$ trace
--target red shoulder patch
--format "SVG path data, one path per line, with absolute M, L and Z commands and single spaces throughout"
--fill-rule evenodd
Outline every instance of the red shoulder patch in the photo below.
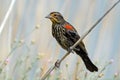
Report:
M 71 25 L 67 24 L 66 23 L 65 28 L 68 30 L 73 30 L 74 29 Z

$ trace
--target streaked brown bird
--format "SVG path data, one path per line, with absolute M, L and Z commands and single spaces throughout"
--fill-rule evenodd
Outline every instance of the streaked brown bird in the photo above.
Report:
M 55 38 L 62 48 L 68 51 L 69 51 L 71 46 L 74 45 L 74 44 L 80 37 L 78 33 L 74 27 L 69 23 L 65 20 L 61 14 L 62 13 L 56 12 L 52 12 L 47 16 L 45 17 L 48 18 L 52 21 L 52 34 L 54 38 Z M 85 46 L 83 42 L 80 42 L 80 44 L 74 48 L 74 50 L 82 59 L 87 69 L 92 72 L 97 71 L 98 71 L 98 68 L 93 64 L 88 56 L 88 54 L 86 50 Z

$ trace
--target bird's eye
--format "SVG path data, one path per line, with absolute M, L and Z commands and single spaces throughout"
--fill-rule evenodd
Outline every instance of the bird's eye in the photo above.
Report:
M 55 17 L 58 15 L 54 14 Z

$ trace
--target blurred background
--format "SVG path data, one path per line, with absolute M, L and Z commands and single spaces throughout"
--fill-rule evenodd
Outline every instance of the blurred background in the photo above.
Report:
M 51 31 L 51 21 L 45 18 L 46 15 L 53 11 L 57 11 L 61 13 L 69 23 L 71 23 L 77 30 L 80 35 L 84 34 L 114 3 L 119 0 L 0 0 L 0 79 L 3 80 L 40 80 L 40 79 L 49 68 L 54 64 L 56 60 L 61 58 L 66 52 L 65 50 L 64 50 L 60 47 L 52 36 Z M 87 37 L 83 40 L 85 44 L 90 57 L 95 65 L 99 68 L 99 72 L 96 72 L 92 73 L 87 70 L 84 65 L 81 59 L 78 55 L 74 54 L 71 53 L 62 63 L 60 67 L 60 69 L 56 69 L 48 76 L 46 80 L 120 80 L 120 39 L 120 4 L 118 4 L 96 27 Z

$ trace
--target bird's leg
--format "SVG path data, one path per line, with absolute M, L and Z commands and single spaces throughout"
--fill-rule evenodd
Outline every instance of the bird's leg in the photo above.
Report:
M 69 49 L 68 47 L 68 52 L 70 52 L 74 53 L 72 47 L 70 47 Z
M 55 65 L 58 69 L 60 66 L 60 61 L 58 59 L 55 63 Z

